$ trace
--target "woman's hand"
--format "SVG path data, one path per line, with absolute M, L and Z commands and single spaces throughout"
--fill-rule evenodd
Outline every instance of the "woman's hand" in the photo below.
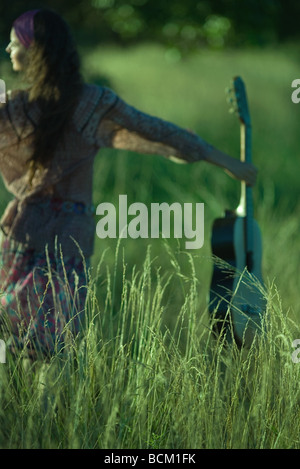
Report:
M 229 168 L 224 168 L 226 173 L 230 175 L 232 177 L 239 180 L 245 181 L 247 185 L 252 186 L 255 184 L 257 175 L 257 168 L 256 168 L 251 164 L 244 162 L 239 161 L 241 160 L 235 160 L 231 163 Z
M 224 153 L 214 148 L 208 155 L 206 159 L 209 163 L 222 167 L 230 176 L 241 181 L 245 181 L 247 185 L 252 186 L 255 184 L 257 175 L 257 168 L 249 163 L 243 162 Z

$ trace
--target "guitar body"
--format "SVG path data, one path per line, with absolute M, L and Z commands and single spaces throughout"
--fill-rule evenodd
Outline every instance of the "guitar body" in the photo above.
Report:
M 253 216 L 252 188 L 248 186 L 242 180 L 241 187 L 241 198 L 240 203 L 236 211 L 225 211 L 225 217 L 215 220 L 213 227 L 211 240 L 212 250 L 215 260 L 210 292 L 210 302 L 209 311 L 215 320 L 214 327 L 218 333 L 225 333 L 228 340 L 234 340 L 240 346 L 245 345 L 250 347 L 257 332 L 261 329 L 262 317 L 266 307 L 266 303 L 262 288 L 263 284 L 261 268 L 262 250 L 261 236 L 259 227 Z M 233 82 L 233 89 L 239 118 L 241 135 L 240 156 L 241 161 L 251 162 L 251 125 L 246 94 L 245 85 L 240 77 L 234 77 Z
M 239 346 L 243 345 L 250 346 L 253 341 L 256 331 L 260 329 L 262 313 L 265 309 L 266 303 L 260 288 L 263 284 L 261 267 L 262 257 L 262 242 L 260 229 L 257 223 L 253 219 L 253 253 L 250 266 L 247 265 L 247 255 L 245 251 L 245 218 L 238 216 L 233 212 L 227 212 L 226 217 L 214 220 L 211 242 L 212 252 L 216 259 L 213 270 L 210 293 L 210 301 L 209 308 L 210 314 L 214 316 L 215 321 L 214 328 L 218 333 L 225 332 L 229 341 L 234 340 Z

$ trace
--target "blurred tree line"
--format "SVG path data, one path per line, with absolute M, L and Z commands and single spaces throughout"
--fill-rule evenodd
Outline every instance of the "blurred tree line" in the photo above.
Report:
M 12 22 L 22 12 L 32 8 L 49 7 L 59 12 L 70 24 L 75 36 L 86 44 L 98 42 L 114 42 L 126 44 L 138 41 L 153 41 L 160 42 L 184 52 L 192 50 L 204 45 L 219 48 L 227 46 L 263 45 L 298 39 L 300 34 L 299 24 L 300 12 L 300 2 L 293 0 L 82 0 L 78 1 L 70 0 L 33 1 L 23 0 L 1 0 L 0 11 L 0 39 L 2 44 L 7 40 Z

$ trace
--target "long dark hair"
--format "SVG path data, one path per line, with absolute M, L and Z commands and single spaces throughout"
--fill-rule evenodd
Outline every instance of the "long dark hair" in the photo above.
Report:
M 29 101 L 37 101 L 41 110 L 41 115 L 34 134 L 33 147 L 33 152 L 29 161 L 31 182 L 37 168 L 45 166 L 53 156 L 57 143 L 63 139 L 64 132 L 78 101 L 83 84 L 80 69 L 80 62 L 77 50 L 68 26 L 61 16 L 49 9 L 42 9 L 34 15 L 34 41 L 28 50 L 27 61 L 24 74 L 26 80 L 29 84 Z

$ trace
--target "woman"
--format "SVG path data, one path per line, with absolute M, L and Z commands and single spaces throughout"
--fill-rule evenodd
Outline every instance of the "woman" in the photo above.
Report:
M 214 148 L 199 137 L 170 123 L 138 111 L 124 102 L 111 89 L 82 83 L 78 55 L 67 25 L 59 15 L 46 9 L 28 11 L 15 20 L 12 27 L 10 41 L 6 49 L 10 56 L 14 70 L 23 73 L 29 85 L 28 89 L 8 92 L 6 104 L 0 105 L 0 168 L 6 187 L 14 196 L 0 222 L 3 233 L 1 248 L 1 316 L 11 330 L 14 345 L 50 353 L 63 347 L 66 339 L 66 331 L 72 335 L 78 333 L 86 296 L 84 258 L 89 259 L 92 254 L 95 229 L 92 216 L 92 189 L 93 159 L 101 147 L 111 147 L 146 153 L 159 154 L 188 162 L 204 161 L 222 167 L 232 176 L 253 185 L 256 178 L 256 170 L 253 166 L 239 161 Z

